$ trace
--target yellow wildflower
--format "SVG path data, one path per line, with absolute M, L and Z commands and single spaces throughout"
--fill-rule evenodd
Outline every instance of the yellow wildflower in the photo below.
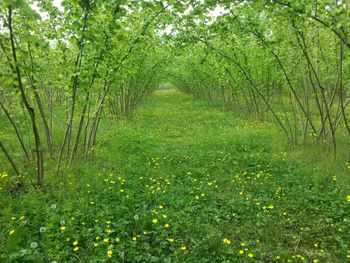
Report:
M 229 239 L 225 238 L 223 239 L 223 243 L 228 245 L 232 243 L 231 242 Z
M 112 257 L 113 253 L 113 251 L 112 250 L 108 250 L 107 253 L 107 254 L 108 257 Z

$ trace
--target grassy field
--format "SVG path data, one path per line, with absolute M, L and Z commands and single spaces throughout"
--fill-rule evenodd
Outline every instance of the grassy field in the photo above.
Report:
M 114 123 L 103 123 L 94 159 L 75 162 L 74 168 L 65 170 L 57 177 L 48 174 L 46 192 L 32 189 L 15 198 L 8 194 L 7 187 L 11 176 L 10 172 L 0 171 L 0 262 L 7 262 L 335 262 L 350 262 L 350 166 L 340 159 L 336 164 L 329 163 L 329 157 L 320 150 L 291 150 L 286 146 L 280 131 L 273 124 L 240 118 L 175 91 L 162 91 L 155 94 L 146 104 L 141 107 L 133 120 Z

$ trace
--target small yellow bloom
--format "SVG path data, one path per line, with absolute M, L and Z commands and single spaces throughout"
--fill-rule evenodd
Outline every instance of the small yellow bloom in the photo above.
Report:
M 163 209 L 163 205 L 159 205 L 159 208 L 162 209 Z
M 253 258 L 254 256 L 254 254 L 253 253 L 249 253 L 248 256 L 248 257 Z
M 318 259 L 315 259 L 314 258 L 313 263 L 318 263 L 319 262 Z
M 230 240 L 226 238 L 224 238 L 223 241 L 223 243 L 228 245 L 231 244 L 231 240 Z
M 195 199 L 198 200 L 199 198 L 198 194 L 197 196 L 196 194 Z
M 107 253 L 107 254 L 108 257 L 112 257 L 113 253 L 113 251 L 112 250 L 108 250 Z
M 108 243 L 109 242 L 109 238 L 104 238 L 103 241 L 104 243 Z
M 16 230 L 11 230 L 9 233 L 9 235 L 12 235 L 15 231 Z
M 154 224 L 156 224 L 158 221 L 158 219 L 153 219 L 152 222 Z
M 133 236 L 135 237 L 132 237 L 132 240 L 135 241 L 137 240 L 137 237 Z
M 187 247 L 186 246 L 182 246 L 181 249 L 182 251 L 186 251 L 187 249 Z
M 61 231 L 65 231 L 66 227 L 65 226 L 61 226 L 60 229 Z
M 169 238 L 168 240 L 171 244 L 172 242 L 173 244 L 174 240 L 173 238 Z
M 79 247 L 74 247 L 73 251 L 75 251 L 75 252 L 79 250 Z
M 75 246 L 79 245 L 78 244 L 78 241 L 74 241 L 73 244 Z
M 350 202 L 350 195 L 347 195 L 347 201 Z
M 106 221 L 106 224 L 111 224 L 111 221 Z
M 239 244 L 243 247 L 247 245 L 243 242 L 242 242 Z
M 115 242 L 120 242 L 120 238 L 118 237 L 116 237 L 115 240 Z
M 165 228 L 169 228 L 171 226 L 169 224 L 165 224 L 164 226 Z
M 239 254 L 243 255 L 242 254 L 245 252 L 243 250 L 239 250 Z
M 93 243 L 94 247 L 96 247 L 100 245 L 97 243 Z

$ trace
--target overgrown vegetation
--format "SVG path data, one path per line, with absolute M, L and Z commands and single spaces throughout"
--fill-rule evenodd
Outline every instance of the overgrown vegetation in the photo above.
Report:
M 274 125 L 234 117 L 204 102 L 199 102 L 178 93 L 164 91 L 156 94 L 137 114 L 132 122 L 125 121 L 111 127 L 106 123 L 101 123 L 101 143 L 95 150 L 94 161 L 76 161 L 74 166 L 57 177 L 49 177 L 47 192 L 31 191 L 16 197 L 9 195 L 4 184 L 11 184 L 11 176 L 2 175 L 1 258 L 16 262 L 36 261 L 41 262 L 64 261 L 101 262 L 105 261 L 122 262 L 277 262 L 297 261 L 344 262 L 349 258 L 348 235 L 349 203 L 346 197 L 349 192 L 349 167 L 313 162 L 306 163 L 292 160 L 298 155 L 298 151 L 287 153 L 284 148 L 282 136 Z
M 344 262 L 350 259 L 349 224 L 350 206 L 350 139 L 350 52 L 350 3 L 346 1 L 288 1 L 227 1 L 176 0 L 166 1 L 86 0 L 69 1 L 31 0 L 5 0 L 0 3 L 0 228 L 0 262 L 11 262 L 263 262 Z

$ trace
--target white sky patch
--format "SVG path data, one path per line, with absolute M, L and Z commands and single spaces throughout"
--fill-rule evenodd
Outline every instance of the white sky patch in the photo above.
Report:
M 231 11 L 227 10 L 221 6 L 219 4 L 215 9 L 209 12 L 208 16 L 214 18 L 218 17 L 224 14 L 229 14 L 230 12 Z
M 175 26 L 170 24 L 171 25 L 167 25 L 164 29 L 161 29 L 155 30 L 155 34 L 160 35 L 158 36 L 169 35 L 175 35 L 179 33 L 177 30 L 173 30 L 175 29 Z
M 190 14 L 194 9 L 192 5 L 190 5 L 185 11 L 183 14 L 186 16 Z
M 64 0 L 54 0 L 53 3 L 53 5 L 61 11 L 64 11 L 64 9 L 62 5 L 62 1 Z
M 46 20 L 50 17 L 49 16 L 47 12 L 41 12 L 39 7 L 38 6 L 36 2 L 32 2 L 30 6 L 31 6 L 31 8 L 41 16 L 42 20 Z
M 43 20 L 48 20 L 49 18 L 49 14 L 46 12 L 41 12 L 39 6 L 38 8 L 37 2 L 33 1 L 30 5 L 33 9 L 34 10 L 40 15 Z M 62 12 L 64 11 L 64 9 L 62 5 L 62 1 L 64 0 L 53 0 L 52 4 Z
M 207 16 L 209 18 L 207 22 L 204 24 L 209 25 L 215 23 L 216 19 L 222 15 L 231 13 L 230 12 L 230 10 L 228 10 L 219 5 L 217 5 L 215 9 L 210 11 Z

